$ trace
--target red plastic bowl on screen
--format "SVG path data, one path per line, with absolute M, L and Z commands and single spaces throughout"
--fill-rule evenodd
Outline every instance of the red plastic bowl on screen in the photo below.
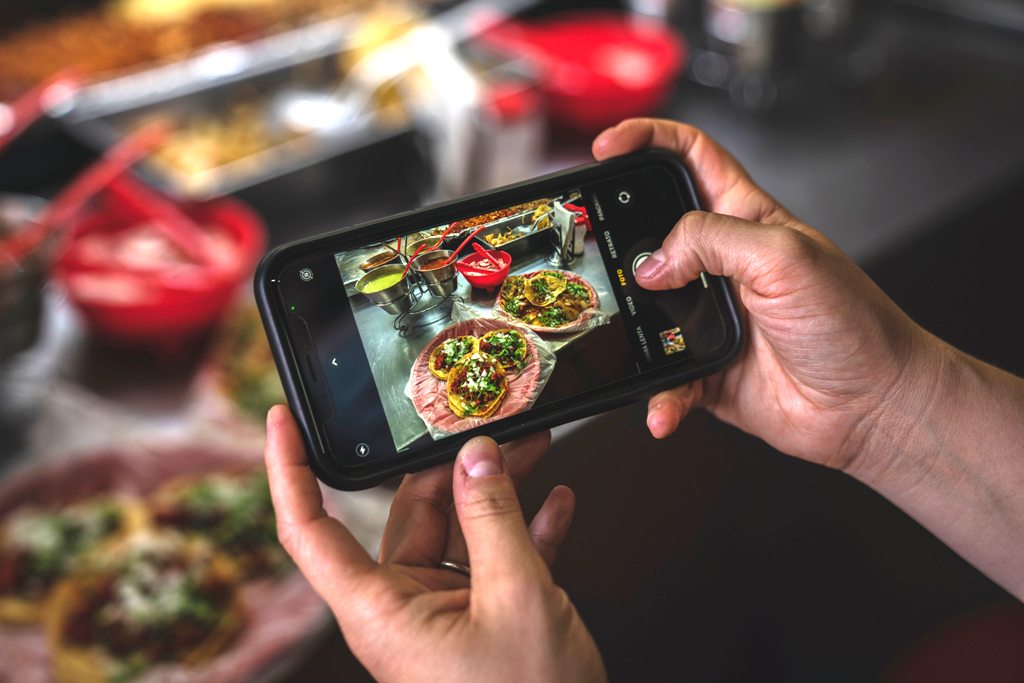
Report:
M 249 208 L 236 200 L 226 199 L 180 207 L 195 223 L 204 227 L 204 239 L 210 240 L 206 246 L 215 257 L 209 265 L 189 262 L 168 245 L 150 219 L 108 194 L 97 210 L 82 217 L 72 229 L 74 237 L 57 266 L 57 274 L 67 288 L 70 297 L 96 333 L 109 340 L 170 350 L 210 327 L 222 315 L 240 285 L 250 275 L 266 244 L 263 221 Z
M 493 268 L 493 264 L 487 264 L 485 255 L 473 253 L 456 262 L 456 268 L 467 280 L 474 287 L 487 290 L 492 290 L 500 286 L 509 274 L 512 259 L 508 253 L 500 250 L 488 250 L 487 254 L 499 260 L 504 266 L 499 270 L 488 270 Z
M 667 99 L 675 79 L 685 65 L 687 54 L 686 46 L 681 36 L 662 23 L 649 19 L 621 13 L 588 11 L 561 14 L 547 21 L 502 23 L 482 35 L 483 44 L 507 54 L 526 57 L 539 66 L 541 83 L 548 111 L 553 120 L 584 133 L 593 133 L 629 117 L 650 114 Z

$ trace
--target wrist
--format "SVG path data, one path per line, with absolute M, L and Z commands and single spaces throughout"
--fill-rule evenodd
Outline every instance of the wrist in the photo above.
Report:
M 875 428 L 868 453 L 850 473 L 897 505 L 968 561 L 1020 599 L 1024 599 L 1024 566 L 1019 549 L 1024 546 L 1024 500 L 1019 493 L 1024 489 L 1024 380 L 970 357 L 940 342 L 907 367 L 906 376 L 918 378 L 903 384 L 888 406 L 882 408 L 886 417 Z
M 895 381 L 879 399 L 874 411 L 874 419 L 869 421 L 869 434 L 864 438 L 862 451 L 844 471 L 875 489 L 908 488 L 927 476 L 943 450 L 944 433 L 951 425 L 956 413 L 959 380 L 969 359 L 956 349 L 918 328 L 916 338 L 908 344 Z

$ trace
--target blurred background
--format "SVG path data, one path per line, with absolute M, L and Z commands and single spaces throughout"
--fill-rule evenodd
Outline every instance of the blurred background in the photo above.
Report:
M 1017 205 L 1024 192 L 1024 5 L 1020 0 L 633 0 L 624 2 L 269 0 L 6 0 L 0 7 L 0 517 L 27 507 L 53 508 L 82 497 L 81 481 L 93 495 L 118 487 L 97 462 L 176 463 L 185 451 L 222 470 L 225 452 L 247 465 L 259 459 L 264 409 L 282 396 L 249 290 L 253 265 L 274 245 L 587 162 L 594 134 L 628 116 L 656 115 L 694 124 L 721 141 L 771 194 L 850 253 L 916 320 L 959 347 L 1019 374 L 1020 219 Z M 556 429 L 554 446 L 523 494 L 534 510 L 554 483 L 571 484 L 580 499 L 577 520 L 554 571 L 597 638 L 613 680 L 1024 681 L 1024 608 L 874 493 L 834 472 L 794 461 L 701 413 L 662 443 L 645 435 L 642 405 Z M 369 681 L 322 610 L 216 680 Z M 0 625 L 0 664 L 0 681 L 51 680 L 50 655 L 37 625 Z M 329 497 L 367 546 L 376 547 L 393 487 Z M 200 666 L 185 677 L 213 676 Z

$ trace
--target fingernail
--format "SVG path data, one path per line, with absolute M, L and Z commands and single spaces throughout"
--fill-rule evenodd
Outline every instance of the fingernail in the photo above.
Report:
M 658 275 L 665 265 L 664 256 L 660 249 L 654 252 L 639 265 L 635 273 L 637 279 L 651 279 Z
M 467 475 L 472 478 L 477 478 L 501 474 L 503 470 L 501 454 L 494 442 L 484 438 L 474 438 L 463 447 L 462 456 L 462 466 Z

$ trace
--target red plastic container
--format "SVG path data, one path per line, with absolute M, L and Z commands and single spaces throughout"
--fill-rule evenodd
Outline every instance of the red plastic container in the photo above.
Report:
M 667 99 L 675 79 L 685 65 L 687 54 L 686 45 L 681 36 L 661 22 L 616 12 L 585 11 L 557 15 L 554 19 L 531 22 L 506 22 L 488 31 L 481 38 L 483 44 L 504 53 L 529 59 L 540 68 L 540 83 L 548 112 L 554 121 L 584 133 L 595 133 L 626 118 L 650 114 Z
M 154 272 L 144 272 L 98 264 L 84 252 L 82 237 L 102 232 L 113 235 L 136 229 L 149 220 L 107 195 L 98 210 L 83 216 L 72 228 L 73 240 L 57 264 L 57 275 L 64 283 L 72 300 L 97 334 L 109 340 L 165 350 L 173 349 L 207 329 L 220 318 L 242 282 L 247 280 L 265 248 L 266 232 L 262 219 L 246 206 L 234 199 L 222 199 L 207 203 L 184 205 L 181 209 L 200 225 L 217 226 L 232 247 L 232 257 L 217 265 L 203 266 L 192 264 Z
M 488 250 L 488 254 L 503 263 L 503 268 L 495 271 L 488 271 L 481 267 L 481 263 L 486 261 L 486 257 L 482 254 L 472 253 L 456 262 L 455 267 L 473 287 L 488 290 L 492 290 L 500 286 L 509 274 L 512 258 L 508 253 L 500 250 Z

